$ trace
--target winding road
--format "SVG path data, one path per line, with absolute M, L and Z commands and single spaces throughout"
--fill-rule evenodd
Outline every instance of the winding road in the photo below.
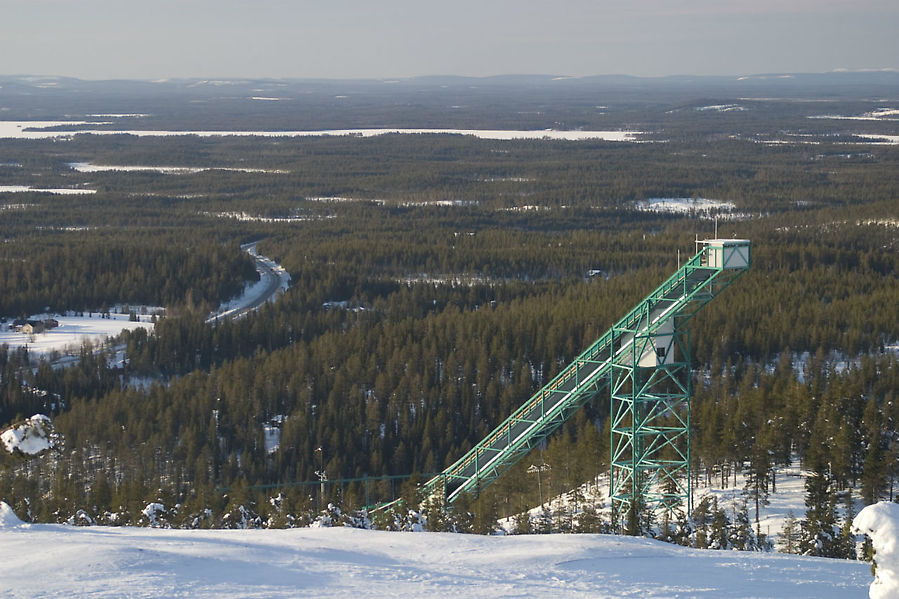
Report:
M 213 322 L 221 318 L 238 318 L 258 308 L 266 302 L 276 300 L 279 295 L 288 288 L 290 281 L 290 276 L 285 269 L 270 259 L 257 253 L 256 248 L 257 242 L 241 245 L 241 248 L 253 256 L 256 263 L 256 269 L 260 276 L 260 281 L 248 287 L 240 297 L 220 307 L 219 311 L 209 317 L 206 322 Z

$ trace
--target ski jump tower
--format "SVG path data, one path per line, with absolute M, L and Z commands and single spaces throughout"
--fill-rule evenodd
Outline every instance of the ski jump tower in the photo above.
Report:
M 451 504 L 464 492 L 476 493 L 494 480 L 560 426 L 575 411 L 607 388 L 611 399 L 611 492 L 613 517 L 617 523 L 623 516 L 637 514 L 643 506 L 672 510 L 685 502 L 690 512 L 690 369 L 689 336 L 685 325 L 695 313 L 725 289 L 751 266 L 750 240 L 715 239 L 696 242 L 698 252 L 493 431 L 458 460 L 423 486 L 424 496 L 438 495 Z

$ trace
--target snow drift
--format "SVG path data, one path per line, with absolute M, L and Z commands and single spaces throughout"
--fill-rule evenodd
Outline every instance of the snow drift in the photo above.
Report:
M 899 595 L 899 504 L 888 502 L 881 502 L 866 507 L 853 519 L 853 527 L 857 533 L 863 533 L 870 537 L 875 550 L 874 558 L 876 566 L 875 578 L 870 587 L 869 593 L 870 599 L 896 599 Z
M 8 528 L 21 525 L 23 523 L 16 515 L 11 507 L 4 502 L 0 501 L 0 529 Z

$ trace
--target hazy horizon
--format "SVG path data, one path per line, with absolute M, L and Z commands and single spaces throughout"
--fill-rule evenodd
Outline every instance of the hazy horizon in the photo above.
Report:
M 10 18 L 0 42 L 0 73 L 102 79 L 242 78 L 307 79 L 387 79 L 437 75 L 472 77 L 536 73 L 578 77 L 617 74 L 645 77 L 766 74 L 899 69 L 899 4 L 885 0 L 798 0 L 724 4 L 710 0 L 645 0 L 633 7 L 609 2 L 577 0 L 527 6 L 508 0 L 461 0 L 451 5 L 429 5 L 400 0 L 369 3 L 356 0 L 313 4 L 268 0 L 247 4 L 230 0 L 160 1 L 148 6 L 104 0 L 35 0 L 25 3 L 0 0 L 0 6 Z
M 120 81 L 150 82 L 183 81 L 251 81 L 255 80 L 288 81 L 331 81 L 335 82 L 374 81 L 390 82 L 409 81 L 419 79 L 476 79 L 487 80 L 492 79 L 515 78 L 526 79 L 581 80 L 607 78 L 628 78 L 642 80 L 656 80 L 686 78 L 706 79 L 739 79 L 788 78 L 792 76 L 815 75 L 899 73 L 899 68 L 883 68 L 879 69 L 836 69 L 829 71 L 812 71 L 741 73 L 726 73 L 711 75 L 698 75 L 686 73 L 676 73 L 652 76 L 623 73 L 599 73 L 579 76 L 561 75 L 554 73 L 499 73 L 488 75 L 463 75 L 451 73 L 431 73 L 401 77 L 377 76 L 363 77 L 243 76 L 218 76 L 214 77 L 199 75 L 193 76 L 153 78 L 145 77 L 83 77 L 53 73 L 19 72 L 0 72 L 1 78 L 72 79 L 89 82 Z

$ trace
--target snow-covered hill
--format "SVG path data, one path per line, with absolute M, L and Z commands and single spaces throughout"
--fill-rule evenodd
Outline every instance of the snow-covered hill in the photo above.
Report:
M 702 597 L 720 599 L 747 597 L 841 599 L 866 597 L 872 579 L 868 563 L 761 553 L 695 550 L 646 539 L 600 535 L 479 536 L 444 533 L 400 533 L 341 528 L 194 531 L 22 524 L 10 512 L 0 516 L 0 591 L 5 596 L 50 597 L 452 597 L 456 599 L 498 597 Z

